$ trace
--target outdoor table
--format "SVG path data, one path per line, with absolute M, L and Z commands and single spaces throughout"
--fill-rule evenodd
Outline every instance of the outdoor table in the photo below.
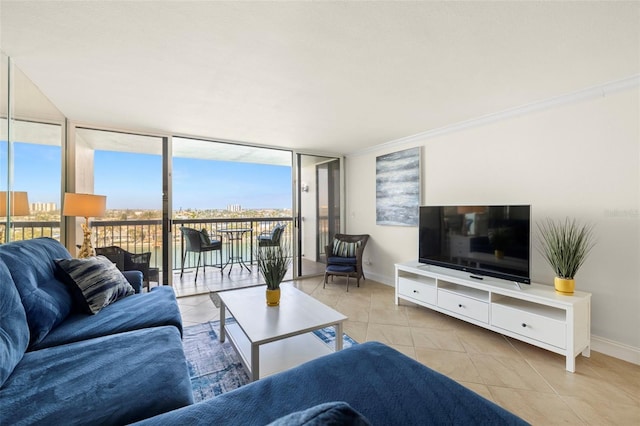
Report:
M 229 264 L 230 268 L 227 274 L 230 274 L 234 264 L 239 264 L 242 270 L 242 265 L 251 273 L 251 269 L 245 264 L 243 254 L 243 243 L 245 235 L 249 233 L 251 239 L 253 235 L 253 228 L 221 228 L 216 231 L 226 234 L 229 245 L 229 256 L 226 263 L 222 268 L 223 271 Z

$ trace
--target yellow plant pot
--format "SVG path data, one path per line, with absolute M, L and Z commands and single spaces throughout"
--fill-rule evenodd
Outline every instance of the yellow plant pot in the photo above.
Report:
M 573 294 L 575 287 L 575 279 L 566 279 L 558 277 L 555 277 L 554 284 L 556 292 L 564 294 Z
M 279 288 L 275 290 L 271 290 L 267 289 L 266 292 L 266 300 L 267 306 L 277 306 L 279 305 L 281 292 Z

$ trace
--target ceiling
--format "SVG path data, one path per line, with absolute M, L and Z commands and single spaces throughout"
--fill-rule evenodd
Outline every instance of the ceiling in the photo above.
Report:
M 394 140 L 638 74 L 640 70 L 640 2 L 348 2 L 80 1 L 0 1 L 0 47 L 66 117 L 74 121 L 114 128 L 197 136 L 318 152 L 349 154 Z

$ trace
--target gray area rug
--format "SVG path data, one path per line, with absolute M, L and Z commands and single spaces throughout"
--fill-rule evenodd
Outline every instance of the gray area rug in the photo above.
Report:
M 250 382 L 249 376 L 244 369 L 238 356 L 228 340 L 223 343 L 219 343 L 219 320 L 183 328 L 183 343 L 193 390 L 194 398 L 196 402 L 210 398 L 232 390 Z M 335 339 L 335 332 L 333 326 L 313 332 L 326 343 L 332 345 Z M 343 334 L 343 348 L 357 344 L 350 336 Z

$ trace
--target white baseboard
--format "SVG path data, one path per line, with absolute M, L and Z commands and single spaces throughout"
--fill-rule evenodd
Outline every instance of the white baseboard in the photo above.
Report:
M 594 335 L 591 335 L 591 350 L 595 351 L 635 364 L 640 365 L 640 348 L 635 347 Z M 394 278 L 366 271 L 365 274 L 366 278 L 393 287 L 395 286 Z
M 379 283 L 387 285 L 393 287 L 395 287 L 395 282 L 393 277 L 390 277 L 378 274 L 373 273 L 365 270 L 364 272 L 366 279 L 370 279 Z
M 598 336 L 592 335 L 591 338 L 591 349 L 598 352 L 635 364 L 640 365 L 640 348 L 635 347 L 617 342 Z

